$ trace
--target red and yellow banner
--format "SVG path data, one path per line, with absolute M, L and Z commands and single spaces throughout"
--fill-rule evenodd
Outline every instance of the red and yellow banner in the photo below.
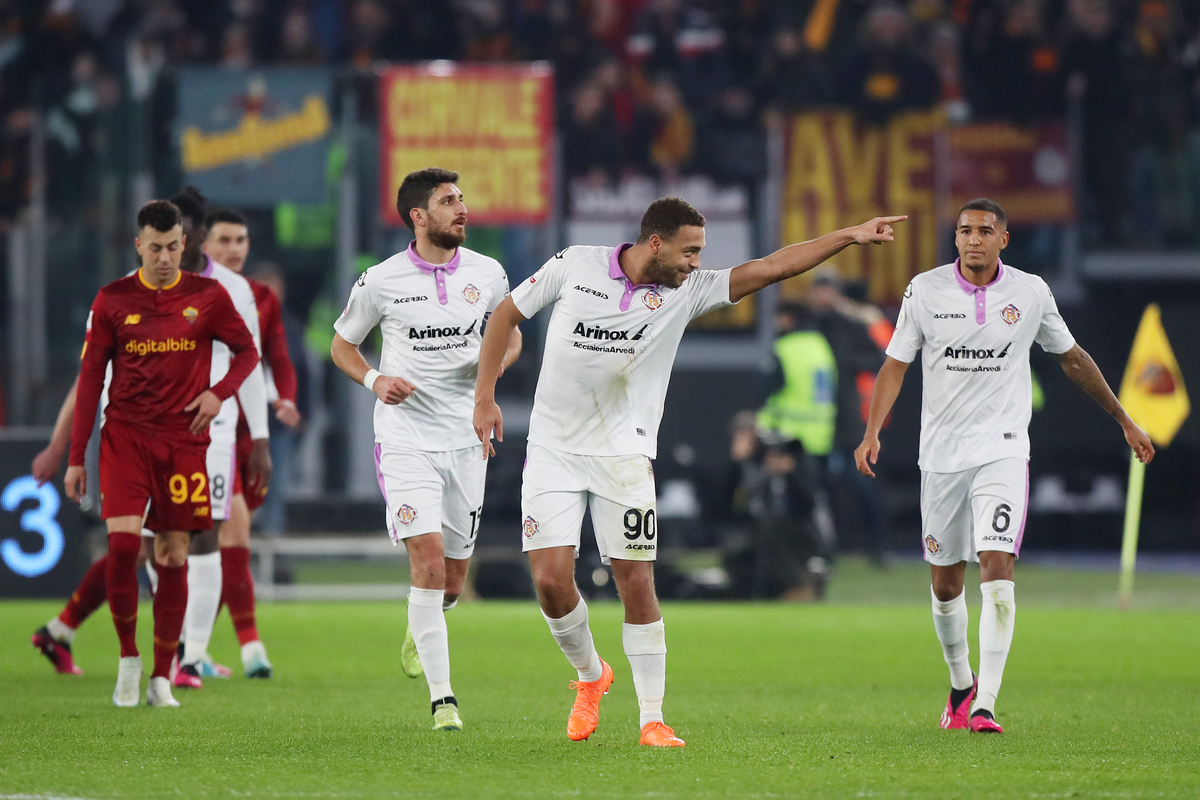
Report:
M 957 210 L 966 201 L 985 195 L 1005 207 L 1011 225 L 1069 222 L 1073 215 L 1068 138 L 1062 125 L 1048 124 L 1026 129 L 1007 124 L 974 124 L 950 129 L 939 112 L 902 114 L 883 126 L 862 125 L 847 111 L 823 111 L 795 115 L 788 120 L 785 131 L 785 173 L 781 212 L 781 245 L 799 242 L 882 215 L 908 214 L 908 221 L 896 227 L 896 242 L 886 247 L 851 247 L 829 260 L 832 267 L 846 280 L 866 282 L 870 299 L 877 303 L 898 303 L 911 277 L 938 265 L 939 235 L 949 244 Z M 811 272 L 783 284 L 783 296 L 799 299 L 812 276 Z
M 382 218 L 390 224 L 404 224 L 395 207 L 397 190 L 406 173 L 428 167 L 443 167 L 460 173 L 460 184 L 473 224 L 538 224 L 549 218 L 553 196 L 553 71 L 548 64 L 473 65 L 434 62 L 422 65 L 389 67 L 380 77 L 381 172 L 380 203 Z

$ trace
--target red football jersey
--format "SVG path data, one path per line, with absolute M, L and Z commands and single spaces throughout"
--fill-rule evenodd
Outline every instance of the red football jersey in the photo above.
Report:
M 209 439 L 207 431 L 197 436 L 187 431 L 196 413 L 183 408 L 208 388 L 222 400 L 231 397 L 259 361 L 254 341 L 224 288 L 217 281 L 182 271 L 174 284 L 159 290 L 144 282 L 140 271 L 102 287 L 91 308 L 82 359 L 69 462 L 70 466 L 82 466 L 109 360 L 114 366 L 105 418 L 205 445 Z M 213 339 L 224 342 L 233 354 L 228 374 L 216 385 L 209 387 Z

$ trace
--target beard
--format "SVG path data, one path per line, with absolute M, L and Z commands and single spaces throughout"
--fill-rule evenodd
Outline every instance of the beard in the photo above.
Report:
M 650 283 L 662 285 L 672 288 L 679 288 L 685 276 L 681 276 L 678 270 L 666 264 L 657 256 L 652 255 L 644 270 L 645 279 Z
M 465 240 L 465 231 L 462 233 L 456 233 L 453 228 L 449 228 L 434 231 L 430 230 L 427 235 L 429 242 L 440 249 L 451 250 L 461 246 Z

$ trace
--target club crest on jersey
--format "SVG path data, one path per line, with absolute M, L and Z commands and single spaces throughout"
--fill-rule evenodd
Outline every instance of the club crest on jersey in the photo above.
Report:
M 404 503 L 397 511 L 397 517 L 401 523 L 407 526 L 414 522 L 418 515 L 417 510 L 409 505 Z
M 1021 311 L 1013 304 L 1008 304 L 1000 313 L 1001 318 L 1008 324 L 1012 325 L 1019 321 L 1021 317 Z
M 523 526 L 523 532 L 526 538 L 531 538 L 538 532 L 539 524 L 532 516 L 527 516 L 524 521 Z
M 940 549 L 940 545 L 936 539 L 931 535 L 927 535 L 925 538 L 925 544 L 927 549 L 930 554 L 936 554 Z
M 481 294 L 477 287 L 472 284 L 468 284 L 462 291 L 462 296 L 469 304 L 473 305 L 477 303 L 481 297 Z
M 643 303 L 652 311 L 657 310 L 664 302 L 663 296 L 656 289 L 649 289 L 643 296 Z
M 194 324 L 198 316 L 198 311 L 195 307 L 189 306 L 182 310 L 183 316 L 189 324 Z

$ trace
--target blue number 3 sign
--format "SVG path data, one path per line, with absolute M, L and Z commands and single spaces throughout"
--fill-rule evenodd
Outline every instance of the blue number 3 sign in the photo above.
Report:
M 43 540 L 42 550 L 32 553 L 26 553 L 15 539 L 4 539 L 0 544 L 0 557 L 8 568 L 18 575 L 31 578 L 44 574 L 58 564 L 64 549 L 64 533 L 56 518 L 61 502 L 56 489 L 49 483 L 39 486 L 32 474 L 13 479 L 0 494 L 0 504 L 6 512 L 12 512 L 25 500 L 36 500 L 38 505 L 23 512 L 19 518 L 22 530 L 38 534 Z

